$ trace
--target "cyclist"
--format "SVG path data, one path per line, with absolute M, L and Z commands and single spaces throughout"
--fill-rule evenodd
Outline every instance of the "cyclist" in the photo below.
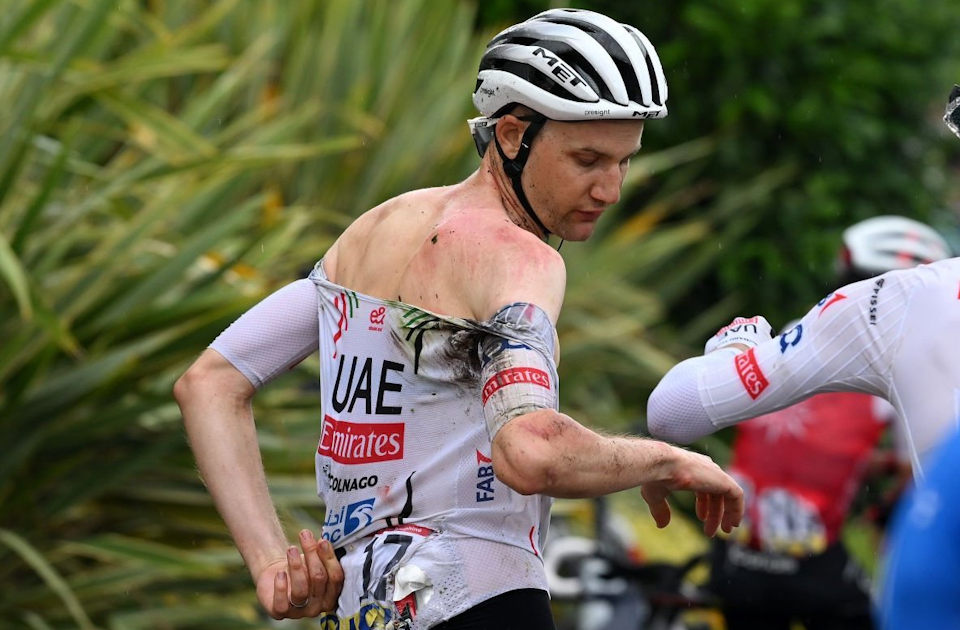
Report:
M 630 158 L 638 152 L 645 119 L 666 116 L 667 85 L 654 47 L 637 29 L 593 12 L 555 8 L 497 34 L 483 54 L 473 99 L 482 116 L 469 122 L 483 160 L 480 169 L 458 185 L 405 193 L 365 213 L 346 229 L 307 278 L 288 285 L 253 308 L 218 337 L 179 381 L 176 391 L 198 464 L 268 607 L 284 592 L 275 616 L 301 615 L 300 608 L 314 606 L 312 576 L 304 588 L 286 589 L 286 572 L 298 567 L 296 553 L 283 561 L 284 539 L 264 483 L 249 403 L 258 388 L 320 348 L 322 426 L 316 454 L 317 488 L 327 508 L 322 537 L 335 548 L 345 577 L 336 610 L 308 608 L 324 627 L 436 627 L 553 628 L 541 555 L 552 497 L 588 497 L 639 486 L 658 525 L 669 522 L 668 494 L 677 489 L 696 491 L 706 533 L 733 529 L 743 512 L 742 490 L 708 458 L 653 440 L 599 435 L 558 411 L 556 322 L 564 295 L 565 271 L 562 257 L 545 242 L 549 233 L 568 240 L 587 240 L 605 209 L 617 201 Z
M 720 598 L 729 630 L 760 628 L 789 630 L 793 621 L 802 621 L 807 630 L 873 628 L 868 578 L 846 550 L 840 536 L 852 499 L 864 480 L 886 425 L 897 422 L 893 407 L 883 399 L 857 392 L 817 394 L 795 405 L 736 426 L 730 470 L 747 494 L 747 514 L 736 535 L 713 543 L 710 589 Z M 880 216 L 863 221 L 844 231 L 839 266 L 840 286 L 892 270 L 910 268 L 920 261 L 933 261 L 947 257 L 948 245 L 932 228 L 913 220 L 896 216 Z M 909 462 L 900 457 L 896 487 L 902 487 L 910 477 Z M 785 329 L 794 330 L 796 321 Z
M 706 342 L 705 355 L 681 362 L 667 373 L 648 399 L 648 428 L 653 436 L 686 444 L 721 428 L 789 406 L 819 392 L 844 391 L 868 393 L 884 398 L 895 407 L 915 477 L 923 477 L 922 460 L 944 437 L 957 428 L 960 384 L 960 358 L 954 344 L 942 341 L 942 332 L 960 329 L 960 258 L 951 258 L 849 284 L 826 296 L 806 314 L 796 326 L 775 338 L 765 317 L 736 318 Z M 960 89 L 956 85 L 949 98 L 943 122 L 960 138 Z
M 960 433 L 955 433 L 931 458 L 929 473 L 919 487 L 912 489 L 897 511 L 890 534 L 880 617 L 883 630 L 906 630 L 916 628 L 960 628 L 960 582 L 956 578 L 956 570 L 960 563 L 960 514 L 957 509 L 960 490 L 957 480 L 960 469 Z M 944 119 L 953 132 L 960 137 L 960 85 L 955 85 L 949 97 Z
M 897 510 L 888 541 L 881 605 L 881 627 L 885 630 L 911 630 L 915 628 L 960 628 L 960 582 L 955 577 L 960 562 L 960 512 L 956 509 L 960 498 L 960 485 L 957 481 L 960 470 L 960 433 L 956 433 L 932 455 L 928 472 L 921 486 L 911 489 Z
M 943 332 L 960 329 L 960 258 L 951 258 L 909 269 L 888 272 L 875 278 L 849 284 L 823 298 L 793 328 L 776 337 L 764 317 L 736 318 L 707 342 L 706 355 L 681 362 L 667 373 L 648 399 L 648 428 L 653 436 L 685 444 L 724 427 L 792 405 L 816 393 L 832 391 L 862 392 L 885 398 L 895 407 L 915 475 L 922 476 L 922 459 L 955 426 L 960 375 L 960 357 L 953 344 L 942 341 Z

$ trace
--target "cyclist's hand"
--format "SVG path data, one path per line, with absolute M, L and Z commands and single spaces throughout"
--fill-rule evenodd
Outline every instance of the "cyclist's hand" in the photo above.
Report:
M 300 541 L 303 553 L 294 546 L 289 548 L 285 559 L 279 559 L 265 567 L 256 579 L 257 595 L 261 605 L 273 619 L 293 619 L 317 617 L 324 613 L 335 611 L 343 584 L 344 574 L 331 545 L 326 541 L 318 541 L 308 529 L 300 532 Z
M 672 446 L 675 461 L 671 463 L 672 472 L 666 480 L 644 484 L 641 488 L 641 495 L 648 504 L 652 515 L 658 527 L 664 528 L 671 520 L 671 511 L 667 499 L 673 491 L 684 490 L 696 493 L 696 516 L 703 521 L 704 533 L 708 536 L 714 536 L 719 528 L 728 533 L 741 522 L 744 511 L 744 494 L 739 485 L 714 462 L 709 457 Z
M 729 324 L 720 329 L 717 333 L 708 339 L 704 348 L 704 354 L 708 354 L 713 351 L 728 347 L 733 347 L 744 350 L 754 347 L 768 340 L 774 336 L 772 327 L 763 316 L 755 316 L 750 318 L 738 317 Z

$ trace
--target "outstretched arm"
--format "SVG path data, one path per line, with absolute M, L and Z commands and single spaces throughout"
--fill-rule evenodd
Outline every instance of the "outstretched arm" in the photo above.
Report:
M 558 410 L 558 378 L 556 367 L 559 350 L 554 326 L 563 300 L 565 273 L 562 258 L 551 248 L 520 243 L 515 249 L 500 245 L 483 251 L 497 252 L 497 257 L 476 268 L 497 270 L 484 285 L 489 291 L 477 293 L 487 298 L 479 312 L 492 318 L 486 322 L 489 334 L 480 340 L 482 403 L 493 446 L 492 457 L 496 477 L 520 494 L 542 494 L 558 497 L 593 497 L 639 486 L 658 526 L 665 527 L 671 518 L 666 498 L 676 489 L 697 492 L 697 512 L 707 534 L 713 536 L 720 527 L 729 532 L 742 518 L 744 507 L 743 490 L 709 458 L 660 442 L 641 438 L 607 436 L 590 430 Z
M 849 285 L 827 296 L 816 305 L 793 327 L 776 337 L 770 337 L 771 328 L 763 317 L 737 318 L 707 342 L 704 356 L 688 359 L 673 367 L 655 388 L 648 401 L 648 429 L 655 437 L 675 442 L 688 443 L 728 426 L 787 407 L 817 393 L 833 391 L 855 391 L 881 396 L 887 395 L 891 372 L 892 348 L 898 336 L 896 331 L 906 304 L 902 291 L 886 276 Z M 883 288 L 885 300 L 881 318 L 875 315 L 876 292 Z
M 658 526 L 663 527 L 670 522 L 670 509 L 666 499 L 673 491 L 685 490 L 697 493 L 697 515 L 704 523 L 704 532 L 712 537 L 719 527 L 728 532 L 740 523 L 744 509 L 743 490 L 709 458 L 662 442 L 640 438 L 602 435 L 583 426 L 567 415 L 547 408 L 513 418 L 498 431 L 493 442 L 493 463 L 497 478 L 522 494 L 545 494 L 551 496 L 572 498 L 593 497 L 639 486 Z

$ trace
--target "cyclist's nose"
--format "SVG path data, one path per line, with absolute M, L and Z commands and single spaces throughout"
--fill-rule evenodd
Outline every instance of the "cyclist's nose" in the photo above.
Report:
M 620 198 L 621 189 L 623 181 L 623 174 L 618 166 L 605 169 L 600 173 L 591 190 L 591 196 L 596 200 L 608 206 L 616 203 Z

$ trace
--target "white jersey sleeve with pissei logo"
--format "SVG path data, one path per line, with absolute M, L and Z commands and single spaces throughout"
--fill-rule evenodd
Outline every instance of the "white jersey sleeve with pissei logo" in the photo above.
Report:
M 793 404 L 815 393 L 831 391 L 856 391 L 880 396 L 892 402 L 903 422 L 903 433 L 917 471 L 922 471 L 921 460 L 960 416 L 957 402 L 960 379 L 960 259 L 951 259 L 905 271 L 892 272 L 847 286 L 826 296 L 791 329 L 745 353 L 723 350 L 677 364 L 663 379 L 648 401 L 648 423 L 654 436 L 688 442 L 716 430 Z

